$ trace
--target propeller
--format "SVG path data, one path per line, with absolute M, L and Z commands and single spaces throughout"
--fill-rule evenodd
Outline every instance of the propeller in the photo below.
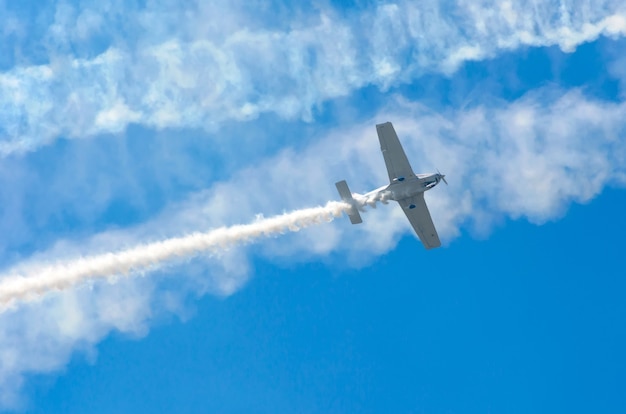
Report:
M 441 174 L 437 168 L 437 173 L 438 173 L 440 177 L 447 186 L 448 184 L 445 178 L 445 175 Z

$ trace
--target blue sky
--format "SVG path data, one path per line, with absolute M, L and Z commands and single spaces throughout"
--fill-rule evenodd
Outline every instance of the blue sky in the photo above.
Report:
M 346 178 L 354 192 L 365 192 L 388 180 L 373 125 L 392 121 L 416 172 L 443 171 L 450 184 L 429 191 L 426 197 L 444 246 L 431 252 L 422 249 L 397 205 L 379 206 L 363 214 L 364 224 L 352 227 L 346 218 L 251 243 L 168 262 L 121 277 L 94 281 L 15 303 L 0 314 L 0 409 L 19 412 L 426 412 L 624 412 L 626 379 L 623 244 L 626 171 L 626 59 L 626 8 L 620 1 L 484 2 L 318 2 L 310 6 L 280 2 L 220 2 L 178 4 L 174 2 L 0 2 L 0 278 L 4 280 L 48 266 L 157 241 L 319 205 L 338 198 L 333 182 Z

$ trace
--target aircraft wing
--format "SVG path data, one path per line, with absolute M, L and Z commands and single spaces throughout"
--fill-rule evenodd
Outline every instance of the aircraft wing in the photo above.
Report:
M 393 183 L 395 179 L 412 178 L 415 176 L 400 142 L 391 122 L 376 125 L 381 148 L 388 172 L 390 182 Z
M 420 193 L 415 196 L 403 199 L 398 201 L 411 224 L 426 249 L 435 248 L 441 246 L 441 243 L 427 207 L 424 197 L 424 193 Z

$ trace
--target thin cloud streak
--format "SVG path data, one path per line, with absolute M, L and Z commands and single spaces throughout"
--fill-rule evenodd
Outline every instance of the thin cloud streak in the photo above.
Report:
M 367 85 L 374 85 L 382 89 L 408 82 L 428 72 L 452 74 L 465 62 L 490 58 L 501 52 L 529 46 L 558 46 L 567 52 L 600 36 L 618 37 L 626 35 L 626 5 L 621 1 L 588 2 L 572 1 L 569 7 L 553 4 L 538 6 L 533 2 L 459 1 L 454 5 L 445 4 L 451 16 L 464 16 L 453 21 L 441 13 L 443 5 L 438 2 L 416 5 L 411 2 L 386 3 L 343 16 L 331 7 L 293 16 L 290 27 L 262 26 L 252 18 L 254 10 L 223 4 L 217 14 L 211 6 L 196 5 L 192 14 L 186 5 L 160 10 L 130 10 L 120 28 L 119 11 L 112 7 L 96 12 L 88 7 L 77 11 L 67 4 L 58 7 L 48 34 L 50 64 L 18 66 L 0 74 L 0 156 L 34 150 L 59 138 L 80 138 L 123 131 L 131 122 L 154 128 L 197 128 L 216 129 L 226 121 L 248 121 L 264 113 L 273 113 L 288 119 L 312 119 L 315 108 L 325 101 L 347 95 Z M 105 26 L 112 32 L 108 48 L 95 57 L 87 53 L 77 56 L 66 51 L 86 49 Z M 93 32 L 85 31 L 85 16 L 101 16 Z M 215 22 L 210 28 L 203 29 L 207 20 Z

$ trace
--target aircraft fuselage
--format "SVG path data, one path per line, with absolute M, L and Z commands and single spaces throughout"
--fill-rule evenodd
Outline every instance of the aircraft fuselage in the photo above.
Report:
M 409 177 L 398 177 L 388 185 L 380 187 L 365 194 L 364 197 L 369 201 L 381 201 L 385 202 L 389 200 L 393 200 L 398 201 L 413 196 L 431 189 L 437 185 L 442 179 L 442 174 L 436 173 L 419 174 Z

